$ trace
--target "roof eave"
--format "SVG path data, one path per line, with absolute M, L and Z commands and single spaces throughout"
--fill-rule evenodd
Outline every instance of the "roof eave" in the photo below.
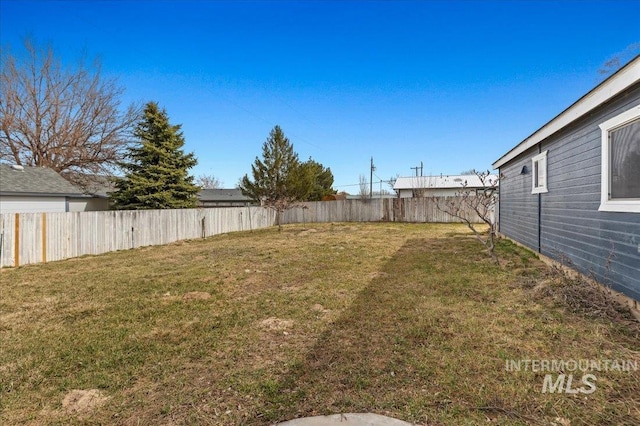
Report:
M 45 193 L 29 192 L 2 191 L 0 191 L 0 195 L 9 196 L 22 196 L 33 197 L 37 196 L 46 197 L 86 197 L 88 198 L 92 196 L 80 193 L 51 193 L 43 192 Z

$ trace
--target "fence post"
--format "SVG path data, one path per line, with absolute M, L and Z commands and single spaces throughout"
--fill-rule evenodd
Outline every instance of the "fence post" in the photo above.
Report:
M 47 215 L 46 213 L 42 213 L 42 262 L 45 263 L 47 262 Z
M 15 213 L 14 240 L 14 248 L 15 252 L 14 259 L 14 266 L 17 267 L 20 265 L 19 261 L 20 255 L 20 228 L 19 213 Z

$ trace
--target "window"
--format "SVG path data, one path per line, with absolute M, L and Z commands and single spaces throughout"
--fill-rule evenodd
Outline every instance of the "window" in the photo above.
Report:
M 640 213 L 640 106 L 637 106 L 601 124 L 602 140 L 601 189 L 601 198 L 600 211 L 634 212 Z
M 547 152 L 549 151 L 545 151 L 532 158 L 532 194 L 543 193 L 548 192 L 547 185 Z

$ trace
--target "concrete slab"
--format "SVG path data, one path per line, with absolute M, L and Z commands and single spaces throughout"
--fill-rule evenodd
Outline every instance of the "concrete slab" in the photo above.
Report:
M 400 420 L 380 415 L 369 413 L 349 413 L 345 414 L 340 414 L 325 416 L 320 416 L 296 419 L 277 424 L 280 426 L 329 426 L 333 425 L 350 426 L 411 426 L 411 424 Z

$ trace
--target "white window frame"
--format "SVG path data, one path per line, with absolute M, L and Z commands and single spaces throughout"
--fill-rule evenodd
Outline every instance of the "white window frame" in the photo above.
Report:
M 531 172 L 532 176 L 532 194 L 547 193 L 548 191 L 547 180 L 548 182 L 547 165 L 547 155 L 548 151 L 546 150 L 532 158 L 532 168 Z M 538 165 L 538 173 L 536 176 L 536 162 Z M 542 176 L 542 180 L 538 179 Z
M 609 137 L 610 132 L 615 130 L 639 118 L 640 118 L 640 105 L 628 110 L 610 119 L 599 125 L 601 132 L 601 203 L 598 210 L 603 211 L 640 213 L 640 199 L 616 199 L 612 200 L 609 198 L 610 180 L 610 160 Z

